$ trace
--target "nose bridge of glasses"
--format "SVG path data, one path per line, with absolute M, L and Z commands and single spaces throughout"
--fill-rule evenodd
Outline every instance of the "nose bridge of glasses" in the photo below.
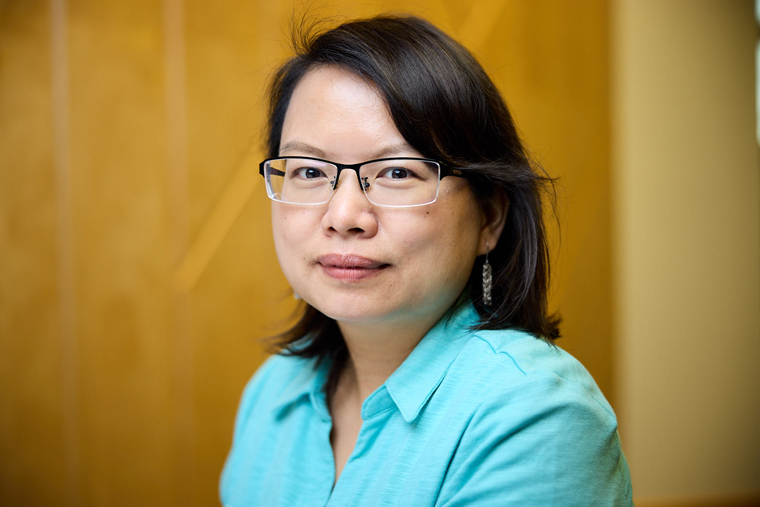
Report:
M 360 169 L 362 166 L 362 164 L 354 164 L 350 165 L 344 164 L 334 164 L 337 169 L 335 180 L 333 183 L 333 193 L 338 188 L 343 171 L 347 169 L 353 171 L 355 174 L 359 183 L 361 189 L 364 191 L 369 187 L 369 183 L 368 178 L 362 178 L 360 173 Z

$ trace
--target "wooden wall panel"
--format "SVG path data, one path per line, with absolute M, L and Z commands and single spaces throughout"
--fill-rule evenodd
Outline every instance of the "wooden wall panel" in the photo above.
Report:
M 64 434 L 66 412 L 60 388 L 62 372 L 57 290 L 56 225 L 56 193 L 53 154 L 50 12 L 46 1 L 0 3 L 0 390 L 0 505 L 63 505 L 66 499 L 66 449 Z
M 67 15 L 69 75 L 71 180 L 73 211 L 73 241 L 75 246 L 76 330 L 79 348 L 78 369 L 82 472 L 81 497 L 84 505 L 168 505 L 172 496 L 172 439 L 171 366 L 168 312 L 169 308 L 170 253 L 167 239 L 164 71 L 161 4 L 150 0 L 111 2 L 80 0 L 69 2 Z
M 234 414 L 243 385 L 266 356 L 261 339 L 281 330 L 295 304 L 278 268 L 271 239 L 269 206 L 257 172 L 264 115 L 263 89 L 272 70 L 287 54 L 287 26 L 292 14 L 305 9 L 303 2 L 274 2 L 177 0 L 151 1 L 51 0 L 47 2 L 0 1 L 0 84 L 0 346 L 0 380 L 11 389 L 0 406 L 0 504 L 81 505 L 207 505 L 216 503 L 216 484 L 230 441 Z M 563 248 L 554 304 L 566 315 L 564 346 L 580 357 L 610 395 L 611 344 L 609 293 L 608 151 L 606 76 L 606 0 L 586 0 L 580 9 L 549 1 L 485 0 L 471 3 L 454 0 L 361 3 L 312 1 L 307 7 L 314 16 L 349 18 L 391 10 L 421 14 L 456 36 L 475 52 L 506 96 L 529 143 L 551 172 L 563 178 Z

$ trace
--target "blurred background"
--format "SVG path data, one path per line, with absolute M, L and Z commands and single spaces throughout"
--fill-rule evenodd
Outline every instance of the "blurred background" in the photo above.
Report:
M 759 33 L 752 0 L 430 0 L 357 2 L 280 0 L 0 0 L 0 506 L 201 506 L 218 504 L 216 485 L 230 442 L 235 411 L 242 387 L 266 356 L 262 339 L 285 328 L 295 305 L 273 254 L 269 209 L 257 165 L 262 158 L 263 92 L 269 75 L 288 55 L 288 25 L 294 12 L 343 19 L 389 11 L 413 13 L 433 21 L 473 51 L 502 91 L 533 154 L 561 183 L 559 230 L 553 232 L 555 271 L 551 305 L 565 315 L 563 346 L 585 364 L 615 408 L 639 506 L 760 506 L 760 155 L 755 134 L 755 54 Z

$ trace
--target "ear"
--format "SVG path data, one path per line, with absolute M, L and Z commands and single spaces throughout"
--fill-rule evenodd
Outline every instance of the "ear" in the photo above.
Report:
M 495 195 L 492 197 L 484 207 L 484 216 L 485 220 L 481 229 L 479 250 L 478 255 L 484 255 L 495 248 L 504 228 L 509 208 L 509 198 L 503 188 L 499 188 Z

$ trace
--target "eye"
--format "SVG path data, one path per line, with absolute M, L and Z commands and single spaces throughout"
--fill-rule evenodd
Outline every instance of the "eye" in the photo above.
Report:
M 302 168 L 295 169 L 292 173 L 292 177 L 296 178 L 311 179 L 315 179 L 323 177 L 326 177 L 325 173 L 317 168 L 311 167 L 300 167 Z
M 387 178 L 397 180 L 414 178 L 416 175 L 412 170 L 402 167 L 388 167 L 383 170 L 378 176 L 378 178 Z

